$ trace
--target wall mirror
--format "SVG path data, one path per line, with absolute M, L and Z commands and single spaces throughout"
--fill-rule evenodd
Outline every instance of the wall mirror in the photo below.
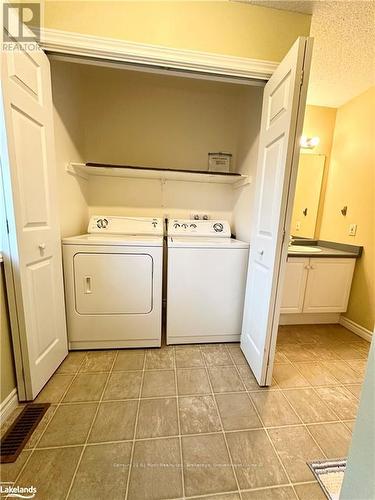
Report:
M 325 155 L 321 155 L 308 153 L 301 153 L 299 162 L 297 178 L 296 189 L 291 227 L 290 233 L 295 237 L 316 238 L 316 231 L 317 220 L 321 193 L 325 162 Z

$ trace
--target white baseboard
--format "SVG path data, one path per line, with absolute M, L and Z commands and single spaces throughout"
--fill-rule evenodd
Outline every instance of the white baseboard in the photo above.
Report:
M 291 314 L 280 314 L 279 325 L 287 325 L 310 324 L 328 324 L 339 323 L 340 317 L 340 313 L 299 313 Z
M 366 340 L 371 343 L 372 337 L 372 332 L 351 320 L 343 316 L 340 316 L 339 323 L 346 328 L 357 335 Z
M 5 421 L 10 415 L 18 405 L 18 399 L 17 390 L 16 388 L 11 391 L 11 392 L 0 405 L 0 421 Z

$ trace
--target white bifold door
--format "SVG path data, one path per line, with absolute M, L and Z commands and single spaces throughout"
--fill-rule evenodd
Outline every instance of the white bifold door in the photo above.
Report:
M 263 386 L 271 384 L 274 353 L 277 335 L 283 279 L 287 256 L 288 239 L 296 181 L 299 156 L 299 141 L 302 129 L 306 98 L 306 94 L 312 49 L 312 39 L 301 37 L 295 43 L 265 86 L 264 92 L 256 178 L 255 201 L 253 220 L 253 233 L 251 237 L 247 282 L 241 340 L 241 348 L 259 384 Z
M 1 109 L 0 114 L 1 162 L 9 237 L 9 247 L 5 254 L 7 284 L 14 292 L 10 297 L 10 307 L 12 331 L 18 386 L 18 395 L 20 400 L 34 399 L 67 354 L 67 338 L 66 331 L 58 207 L 50 74 L 50 66 L 46 55 L 34 43 L 29 43 L 27 52 L 21 47 L 16 50 L 3 50 L 1 56 Z

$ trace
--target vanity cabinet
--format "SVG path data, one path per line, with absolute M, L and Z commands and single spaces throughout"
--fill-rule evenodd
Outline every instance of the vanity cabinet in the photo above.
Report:
M 285 278 L 281 309 L 281 313 L 285 314 L 289 313 L 316 313 L 345 312 L 347 308 L 355 264 L 355 259 L 351 258 L 302 258 L 293 257 L 288 259 Z
M 287 259 L 281 309 L 281 313 L 301 313 L 303 310 L 304 299 L 306 287 L 308 272 L 309 258 L 296 258 L 292 257 Z

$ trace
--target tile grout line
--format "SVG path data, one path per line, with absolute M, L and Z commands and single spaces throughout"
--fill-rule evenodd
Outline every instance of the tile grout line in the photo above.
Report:
M 333 421 L 331 423 L 338 422 L 342 423 L 348 428 L 343 421 L 349 419 L 342 419 L 335 410 L 330 407 L 326 401 L 325 402 L 316 389 L 321 388 L 329 387 L 334 388 L 341 387 L 347 394 L 348 392 L 358 401 L 360 400 L 347 389 L 344 383 L 337 378 L 323 363 L 323 366 L 328 370 L 330 374 L 337 382 L 336 384 L 324 384 L 317 386 L 314 385 L 306 379 L 309 383 L 309 386 L 305 386 L 284 388 L 281 390 L 293 390 L 304 389 L 309 388 L 313 390 L 315 394 L 322 403 L 337 417 L 338 421 Z M 298 364 L 301 363 L 297 361 L 293 361 L 288 358 L 286 353 L 285 356 L 289 362 L 298 372 L 301 376 L 305 378 Z M 331 361 L 341 361 L 343 362 L 356 373 L 358 373 L 346 362 L 347 360 L 340 358 L 335 358 Z M 347 385 L 362 385 L 363 381 L 361 382 L 354 382 L 346 384 Z M 316 363 L 320 365 L 323 362 L 317 359 L 310 362 Z M 326 360 L 322 360 L 327 362 L 331 360 L 328 359 Z M 346 344 L 343 342 L 338 342 L 341 344 Z M 300 345 L 298 344 L 289 344 L 292 345 Z M 309 363 L 309 361 L 305 362 Z
M 97 417 L 104 394 L 109 382 L 114 365 L 118 356 L 119 351 L 117 349 L 111 365 L 111 368 L 107 376 L 107 378 L 101 393 L 100 399 L 97 402 L 97 407 L 95 412 L 84 443 L 77 463 L 69 486 L 64 500 L 67 500 L 70 494 L 80 465 L 85 451 L 87 447 L 88 440 Z
M 146 368 L 147 355 L 149 351 L 146 348 L 144 351 L 144 355 L 142 371 L 141 380 L 140 386 L 138 394 L 138 398 L 136 414 L 134 426 L 133 438 L 132 441 L 128 473 L 126 483 L 126 487 L 125 491 L 124 500 L 128 499 L 130 480 L 132 469 L 134 454 L 136 438 L 136 432 L 137 434 L 139 416 L 141 400 L 141 396 L 142 394 L 145 374 Z
M 221 428 L 221 433 L 223 437 L 230 462 L 232 470 L 233 475 L 235 479 L 240 500 L 242 500 L 242 495 L 239 483 L 235 469 L 226 436 L 224 427 L 218 405 L 216 399 L 209 373 L 208 366 L 206 358 L 204 354 L 204 350 L 200 345 L 199 348 L 203 361 L 204 367 L 206 374 L 210 387 L 211 392 L 211 396 L 214 402 L 216 411 L 217 412 Z M 223 494 L 224 492 L 220 492 Z M 226 347 L 225 350 L 226 352 Z
M 284 398 L 287 402 L 291 408 L 300 420 L 302 424 L 306 431 L 312 439 L 323 455 L 323 457 L 327 459 L 328 458 L 319 444 L 308 428 L 308 424 L 305 423 L 296 410 L 283 392 L 284 391 L 281 391 Z M 319 421 L 317 424 L 320 423 Z
M 346 425 L 342 421 L 338 414 L 331 408 L 329 406 L 320 396 L 315 386 L 314 387 L 310 382 L 310 386 L 308 388 L 312 389 L 314 393 L 323 404 L 332 414 L 336 416 L 338 420 L 330 422 L 327 422 L 327 424 L 332 423 L 341 423 L 350 431 Z M 318 425 L 324 422 L 318 422 L 306 424 L 304 421 L 303 424 L 307 432 L 323 454 L 324 458 L 328 458 L 312 433 L 307 425 L 314 425 L 312 424 Z M 295 365 L 296 362 L 290 361 L 290 363 L 298 372 L 302 376 L 304 374 L 300 371 L 299 367 Z M 282 390 L 283 395 L 286 400 L 293 410 L 297 413 L 297 412 L 292 405 Z M 336 380 L 338 380 L 338 384 L 333 387 L 345 387 L 338 379 L 332 375 Z M 307 387 L 295 387 L 294 390 L 299 390 L 297 389 L 303 390 Z M 297 416 L 302 420 L 302 417 Z
M 316 388 L 323 387 L 328 387 L 326 386 L 315 386 L 311 385 L 310 387 L 318 398 L 337 418 L 338 419 L 337 421 L 341 423 L 343 419 L 339 416 L 337 412 L 328 405 L 319 394 L 319 393 Z M 344 391 L 348 392 L 351 394 L 353 394 L 349 391 L 348 390 L 343 383 L 339 381 L 339 383 L 333 387 L 339 387 L 344 389 Z M 302 374 L 297 366 L 293 365 L 298 371 Z M 353 397 L 359 401 L 360 400 L 353 395 Z
M 86 352 L 77 370 L 73 375 L 72 379 L 65 389 L 56 405 L 56 407 L 50 419 L 43 430 L 33 447 L 24 449 L 26 451 L 31 450 L 28 457 L 18 473 L 13 483 L 16 484 L 19 480 L 22 474 L 34 453 L 37 449 L 37 445 L 41 440 L 56 413 L 63 399 L 69 390 L 74 381 L 77 377 L 80 370 L 84 362 L 87 357 L 87 353 Z M 62 365 L 66 358 L 65 358 L 59 367 Z M 55 371 L 51 378 L 57 373 Z M 52 380 L 50 378 L 46 385 Z M 44 390 L 45 385 L 41 392 Z M 34 432 L 38 429 L 36 428 Z
M 287 487 L 290 487 L 289 483 L 283 483 L 279 485 L 268 486 L 253 488 L 248 488 L 241 490 L 243 494 L 244 493 L 249 492 L 265 491 L 273 489 L 279 489 Z M 209 498 L 209 499 L 221 496 L 224 493 L 216 493 L 212 494 L 196 495 L 185 498 L 187 500 L 191 500 L 205 498 Z M 318 484 L 317 481 L 306 481 L 304 482 L 297 482 L 292 484 L 297 486 L 301 485 Z M 230 494 L 239 493 L 233 490 L 224 494 Z
M 177 370 L 176 349 L 173 345 L 173 363 L 174 369 L 175 385 L 176 395 L 177 413 L 178 431 L 179 437 L 178 435 L 180 452 L 181 470 L 181 475 L 182 493 L 182 497 L 185 498 L 185 485 L 184 468 L 183 463 L 182 440 L 182 435 L 180 417 L 179 393 L 178 391 Z
M 154 437 L 136 438 L 134 442 L 155 441 L 169 438 L 188 437 L 194 437 L 214 435 L 223 433 L 220 429 L 219 431 L 205 432 L 200 433 L 178 434 L 159 436 Z M 287 428 L 295 428 L 303 426 L 303 422 L 293 424 L 287 424 L 280 426 L 267 426 L 247 428 L 229 430 L 225 431 L 228 434 L 234 434 L 244 432 L 249 432 L 261 430 L 275 430 Z M 124 443 L 133 443 L 133 438 L 128 439 L 103 441 L 87 442 L 87 447 L 107 444 Z M 81 446 L 83 446 L 83 443 L 74 444 L 62 445 L 39 447 L 38 450 L 42 450 L 66 448 Z M 340 423 L 340 421 L 335 421 L 314 422 L 305 424 L 310 426 L 324 425 L 336 423 Z M 198 395 L 195 397 L 208 397 L 208 395 Z M 250 396 L 245 391 L 242 391 L 241 394 Z M 216 393 L 215 394 L 220 395 L 223 393 Z
M 288 481 L 290 486 L 291 486 L 296 499 L 298 499 L 297 495 L 290 477 L 275 447 L 266 428 L 265 428 L 263 420 L 247 390 L 246 384 L 245 384 L 237 365 L 234 361 L 231 352 L 230 354 L 230 349 L 227 348 L 228 353 L 234 364 L 235 369 L 241 381 L 245 388 L 247 396 L 262 425 L 262 428 L 265 432 L 269 442 L 281 466 Z
M 297 411 L 281 389 L 283 396 L 291 408 L 295 413 L 302 423 L 306 431 L 320 451 L 322 452 L 324 458 L 328 459 L 326 454 L 313 435 L 308 426 L 311 424 L 306 424 L 300 416 Z M 327 409 L 331 410 L 324 400 L 320 398 L 318 393 L 315 389 L 311 384 L 308 388 L 312 389 L 314 393 Z M 339 419 L 329 423 L 334 423 L 341 422 L 341 420 L 337 414 L 332 410 L 333 415 L 334 415 Z M 291 365 L 299 372 L 301 376 L 303 376 L 302 372 L 296 367 L 292 361 Z M 300 388 L 296 387 L 295 390 L 304 390 L 307 388 Z M 318 424 L 321 422 L 317 422 L 314 424 Z
M 282 388 L 269 386 L 268 392 L 278 392 L 282 391 L 286 392 L 294 390 L 309 389 L 313 387 L 320 388 L 331 388 L 333 389 L 339 387 L 344 388 L 348 391 L 347 385 L 362 385 L 358 383 L 354 384 L 346 384 L 339 383 L 335 384 L 312 386 L 310 385 L 286 387 Z M 151 400 L 163 398 L 172 398 L 177 399 L 177 395 L 171 395 L 149 396 L 139 398 L 137 397 L 124 397 L 112 399 L 106 399 L 102 402 L 134 401 L 139 399 L 146 400 Z M 61 403 L 51 403 L 51 406 L 55 406 L 58 404 L 62 406 L 71 406 L 84 404 L 97 403 L 97 399 L 90 400 L 78 401 L 61 401 Z M 266 392 L 261 388 L 259 389 L 247 389 L 239 391 L 232 390 L 217 392 L 219 394 L 243 394 L 245 390 L 251 394 L 254 393 L 261 393 Z M 201 395 L 210 395 L 210 392 L 202 393 L 197 393 L 193 392 L 179 395 L 180 398 Z M 233 367 L 233 365 L 222 365 L 217 368 L 224 368 Z M 87 375 L 103 374 L 103 372 L 91 372 Z M 194 367 L 188 370 L 193 370 L 204 369 L 204 367 Z M 349 391 L 354 398 L 358 400 L 359 398 Z M 249 365 L 237 365 L 240 367 Z M 112 375 L 119 373 L 117 372 L 113 372 Z M 167 371 L 173 371 L 171 368 Z M 181 371 L 181 368 L 177 369 Z M 149 373 L 147 370 L 145 373 Z M 216 367 L 216 365 L 212 367 Z
M 362 374 L 359 370 L 352 367 L 348 361 L 365 361 L 367 366 L 367 362 L 368 358 L 355 358 L 351 359 L 350 358 L 346 359 L 343 359 L 340 361 L 344 361 L 347 366 L 362 378 L 364 378 L 364 374 Z M 363 379 L 362 382 L 363 384 Z

